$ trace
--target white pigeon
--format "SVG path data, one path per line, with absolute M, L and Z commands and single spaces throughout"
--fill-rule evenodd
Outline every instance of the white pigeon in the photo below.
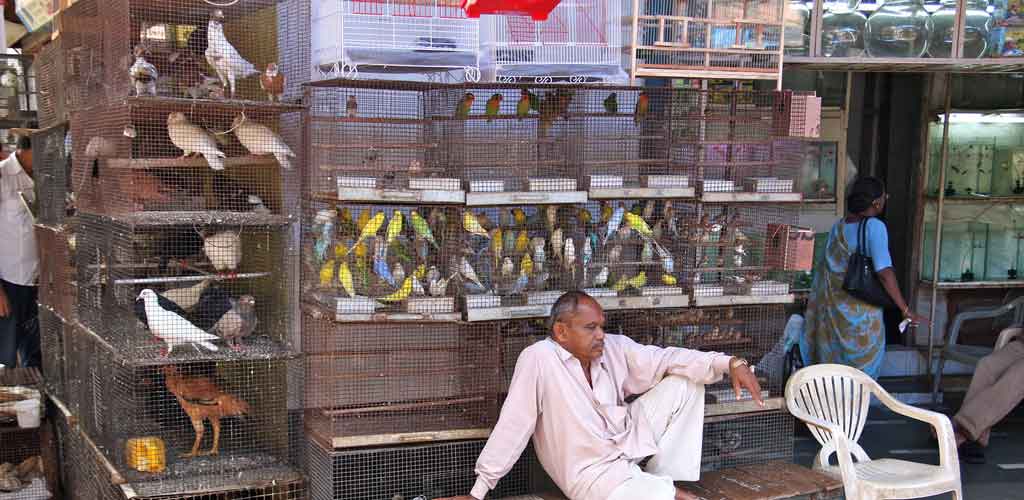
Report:
M 233 99 L 235 94 L 236 80 L 255 75 L 260 73 L 253 64 L 243 58 L 236 49 L 227 39 L 224 33 L 223 26 L 224 13 L 219 9 L 214 11 L 208 23 L 207 34 L 207 48 L 205 52 L 205 57 L 208 63 L 216 72 L 226 90 L 229 90 L 229 96 Z
M 267 127 L 239 114 L 234 120 L 232 126 L 234 133 L 242 145 L 251 153 L 255 155 L 272 154 L 281 166 L 286 169 L 291 169 L 292 165 L 289 158 L 295 158 L 295 154 L 282 138 Z
M 220 340 L 217 336 L 203 331 L 175 312 L 166 310 L 159 306 L 156 293 L 150 289 L 143 289 L 139 296 L 144 302 L 147 322 L 151 332 L 166 343 L 168 347 L 168 354 L 178 345 L 197 344 L 211 351 L 217 351 L 218 347 L 209 341 Z
M 234 231 L 223 231 L 204 237 L 204 245 L 203 249 L 205 254 L 215 269 L 220 272 L 229 271 L 234 271 L 240 263 L 242 256 L 242 246 L 240 234 Z
M 174 145 L 183 151 L 183 156 L 187 156 L 197 152 L 202 155 L 213 170 L 224 170 L 225 153 L 219 150 L 216 139 L 210 133 L 189 121 L 187 117 L 181 112 L 169 113 L 167 120 L 168 134 L 171 141 Z

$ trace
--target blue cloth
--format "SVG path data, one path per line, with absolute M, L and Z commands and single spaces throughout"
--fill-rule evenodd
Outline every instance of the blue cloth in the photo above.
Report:
M 883 222 L 876 218 L 870 218 L 868 222 L 865 237 L 868 247 L 868 256 L 872 258 L 874 266 L 876 272 L 892 266 L 892 259 L 890 254 L 887 228 Z M 842 219 L 835 224 L 842 227 L 843 235 L 851 253 L 856 252 L 858 248 L 858 234 L 862 222 L 852 223 L 846 223 Z M 842 262 L 842 266 L 837 266 L 830 262 L 831 272 L 845 272 L 846 262 Z M 831 246 L 834 242 L 835 231 L 829 234 L 827 246 Z

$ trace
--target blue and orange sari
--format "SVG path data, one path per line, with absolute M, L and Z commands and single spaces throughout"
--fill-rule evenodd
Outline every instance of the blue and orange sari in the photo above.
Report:
M 824 257 L 817 265 L 814 273 L 812 289 L 805 315 L 804 334 L 799 342 L 804 364 L 835 363 L 856 367 L 877 380 L 885 352 L 885 332 L 882 308 L 861 301 L 849 295 L 842 286 L 851 253 L 842 229 L 843 222 L 839 221 L 833 226 Z

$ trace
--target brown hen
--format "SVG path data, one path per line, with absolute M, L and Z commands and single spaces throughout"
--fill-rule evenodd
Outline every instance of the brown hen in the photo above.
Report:
M 190 453 L 181 455 L 181 458 L 191 458 L 201 455 L 217 455 L 219 446 L 220 418 L 245 415 L 249 412 L 249 405 L 239 398 L 225 393 L 209 378 L 200 376 L 182 375 L 174 365 L 167 365 L 162 368 L 167 389 L 174 394 L 182 408 L 190 419 L 196 434 L 195 441 Z M 210 420 L 213 430 L 213 443 L 209 452 L 199 453 L 198 451 L 204 432 L 204 422 Z

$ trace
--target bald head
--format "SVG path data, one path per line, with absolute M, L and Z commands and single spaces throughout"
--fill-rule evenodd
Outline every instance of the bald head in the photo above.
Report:
M 553 306 L 549 322 L 551 338 L 557 343 L 577 358 L 587 367 L 591 361 L 598 359 L 603 354 L 605 334 L 603 329 L 605 320 L 602 308 L 597 301 L 585 293 L 576 291 L 563 294 Z
M 601 306 L 595 299 L 584 292 L 580 291 L 570 291 L 559 297 L 553 305 L 551 311 L 548 321 L 548 325 L 549 334 L 553 332 L 554 325 L 559 322 L 566 322 L 570 317 L 576 313 L 581 304 L 591 305 L 599 310 L 602 310 Z

